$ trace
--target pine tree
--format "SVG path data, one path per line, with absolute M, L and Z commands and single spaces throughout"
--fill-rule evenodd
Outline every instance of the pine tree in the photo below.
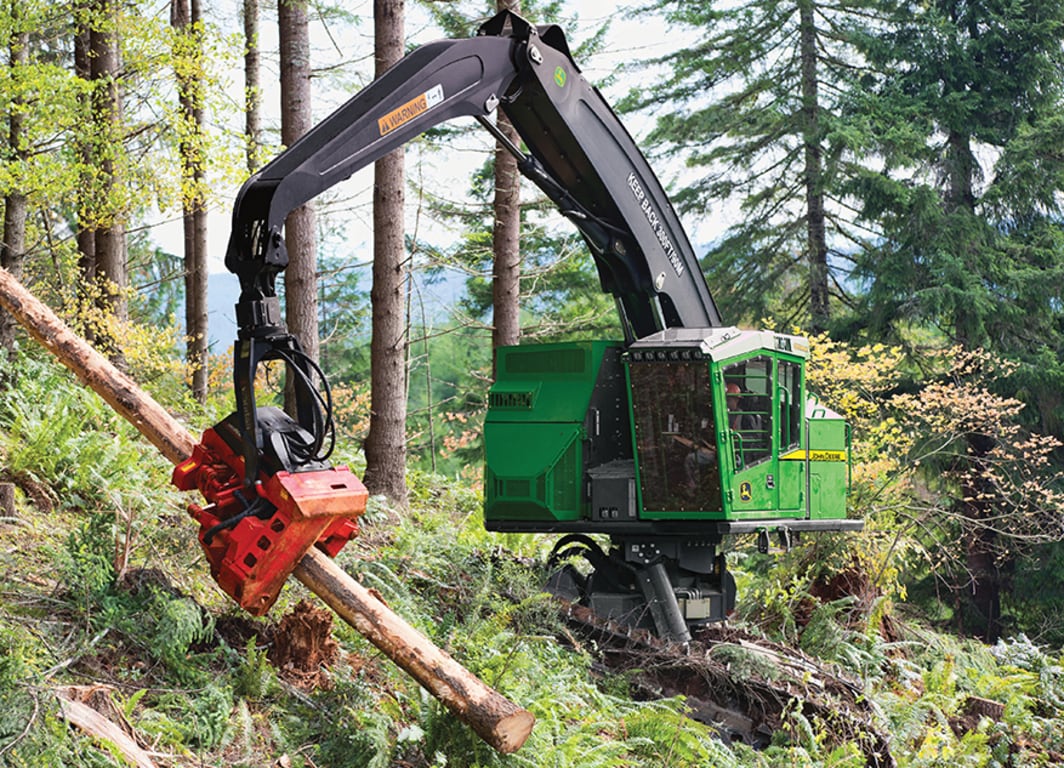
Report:
M 494 157 L 494 197 L 492 206 L 494 214 L 492 243 L 493 259 L 493 374 L 496 366 L 494 350 L 501 346 L 518 344 L 521 332 L 519 297 L 521 265 L 520 232 L 521 215 L 520 206 L 520 175 L 516 159 L 501 142 L 497 142 Z M 496 126 L 512 145 L 520 144 L 517 132 L 503 112 L 499 109 L 496 113 Z M 509 10 L 520 13 L 521 0 L 498 0 L 498 11 Z
M 932 3 L 897 3 L 888 29 L 865 40 L 864 51 L 887 75 L 866 80 L 867 95 L 857 106 L 874 128 L 875 151 L 883 157 L 882 170 L 862 173 L 853 187 L 859 194 L 864 215 L 879 226 L 886 237 L 860 261 L 858 275 L 868 283 L 867 317 L 880 332 L 902 318 L 935 322 L 949 338 L 969 348 L 989 344 L 1004 353 L 1047 339 L 1060 298 L 1059 193 L 1064 187 L 1064 160 L 1060 154 L 1064 11 L 1058 4 L 939 0 Z
M 0 266 L 20 279 L 24 257 L 27 208 L 27 196 L 23 189 L 13 188 L 4 197 L 3 241 L 0 245 Z M 11 26 L 8 43 L 8 76 L 11 82 L 20 82 L 22 73 L 29 61 L 29 30 L 24 21 L 25 14 L 17 3 L 11 3 Z M 10 111 L 7 121 L 7 148 L 14 162 L 24 164 L 28 158 L 28 151 L 25 139 L 25 98 L 17 91 L 10 102 Z M 0 309 L 0 347 L 10 354 L 14 354 L 14 319 Z M 0 373 L 0 383 L 7 378 L 7 373 Z
M 317 302 L 316 226 L 313 204 L 308 203 L 289 213 L 285 223 L 285 243 L 290 262 L 285 272 L 285 309 L 287 327 L 300 341 L 306 354 L 315 361 L 319 359 L 319 336 Z M 281 141 L 289 147 L 312 127 L 310 43 L 306 0 L 282 0 L 278 6 L 278 22 L 280 46 L 281 92 Z M 294 395 L 290 384 L 286 389 L 286 400 L 294 411 Z
M 1015 359 L 1045 358 L 1044 350 L 1064 351 L 1061 308 L 1064 297 L 1064 243 L 1059 195 L 1064 189 L 1064 158 L 1060 154 L 1064 10 L 1054 3 L 1004 3 L 993 0 L 936 0 L 895 3 L 889 26 L 865 39 L 865 53 L 886 76 L 867 80 L 867 96 L 857 104 L 874 130 L 875 148 L 883 159 L 881 171 L 862 174 L 852 187 L 861 197 L 863 213 L 880 227 L 885 238 L 860 260 L 858 274 L 868 286 L 863 317 L 877 336 L 915 321 L 935 325 L 946 339 L 968 349 L 984 347 Z M 993 641 L 1001 632 L 1001 595 L 1007 587 L 1009 558 L 1002 556 L 994 521 L 1000 517 L 998 490 L 977 471 L 960 487 L 957 501 L 968 568 L 962 587 L 980 616 L 976 632 Z M 961 461 L 975 469 L 993 463 L 998 445 L 994 437 L 973 430 Z M 1045 391 L 1048 380 L 1059 384 L 1062 371 L 1059 362 L 1051 371 L 1029 370 L 1028 379 Z
M 180 109 L 179 125 L 181 166 L 185 275 L 185 307 L 186 359 L 192 370 L 192 396 L 200 402 L 206 402 L 207 393 L 208 334 L 207 221 L 206 159 L 204 142 L 205 122 L 205 75 L 203 71 L 203 21 L 199 0 L 173 0 L 171 8 L 171 22 L 174 29 L 174 63 Z
M 841 96 L 848 90 L 857 61 L 851 42 L 854 29 L 869 21 L 872 3 L 862 0 L 829 3 L 818 0 L 762 0 L 739 3 L 660 3 L 648 8 L 682 29 L 697 31 L 698 42 L 663 56 L 652 64 L 666 67 L 671 76 L 651 90 L 636 91 L 621 105 L 625 108 L 653 108 L 658 119 L 648 141 L 697 169 L 697 178 L 682 188 L 674 198 L 681 210 L 711 220 L 738 205 L 740 218 L 709 251 L 705 259 L 708 281 L 726 317 L 753 322 L 774 314 L 783 321 L 807 323 L 814 331 L 826 328 L 833 312 L 831 297 L 847 299 L 839 273 L 844 273 L 848 255 L 864 236 L 856 227 L 837 186 L 848 156 L 834 137 L 845 132 Z
M 248 172 L 253 173 L 259 169 L 262 144 L 262 130 L 259 35 L 258 29 L 259 21 L 259 0 L 243 0 L 243 23 L 245 47 L 244 58 L 245 84 L 245 136 L 246 148 L 245 153 Z
M 524 337 L 561 339 L 575 331 L 584 334 L 616 334 L 615 306 L 602 292 L 593 262 L 570 223 L 557 220 L 554 206 L 531 185 L 526 185 L 527 198 L 521 198 L 520 176 L 511 153 L 498 143 L 492 156 L 470 181 L 471 204 L 465 205 L 429 196 L 434 215 L 460 223 L 467 231 L 464 239 L 450 248 L 439 249 L 420 243 L 419 248 L 434 255 L 435 263 L 453 266 L 469 273 L 460 309 L 473 322 L 490 322 L 493 349 L 501 345 L 516 344 Z M 498 0 L 474 16 L 446 4 L 429 4 L 429 10 L 450 37 L 473 35 L 478 24 L 487 18 L 492 9 L 509 9 L 534 22 L 559 18 L 564 8 L 558 1 L 517 3 Z M 605 26 L 585 34 L 578 32 L 568 36 L 577 60 L 588 61 L 603 47 Z M 500 109 L 495 122 L 518 147 L 520 139 Z M 447 136 L 447 128 L 438 133 Z
M 89 80 L 88 118 L 81 139 L 81 148 L 91 172 L 80 214 L 79 243 L 84 242 L 85 282 L 97 289 L 100 308 L 123 322 L 128 315 L 125 291 L 128 282 L 127 275 L 125 231 L 126 209 L 122 197 L 122 124 L 121 59 L 119 7 L 113 0 L 89 0 L 83 11 L 85 21 L 80 33 L 85 41 L 81 66 L 88 68 L 81 74 Z M 123 361 L 115 339 L 100 339 L 118 364 Z

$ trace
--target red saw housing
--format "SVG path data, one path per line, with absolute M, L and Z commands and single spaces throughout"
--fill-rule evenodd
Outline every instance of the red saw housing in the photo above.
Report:
M 284 471 L 260 475 L 260 480 L 251 488 L 244 487 L 244 459 L 228 445 L 215 428 L 208 429 L 190 458 L 175 467 L 171 480 L 179 490 L 199 490 L 207 501 L 206 505 L 190 504 L 187 511 L 200 524 L 199 539 L 209 561 L 213 578 L 240 606 L 255 616 L 264 614 L 272 606 L 285 582 L 309 548 L 315 545 L 333 558 L 358 531 L 356 518 L 365 511 L 368 492 L 359 479 L 345 466 L 291 473 Z

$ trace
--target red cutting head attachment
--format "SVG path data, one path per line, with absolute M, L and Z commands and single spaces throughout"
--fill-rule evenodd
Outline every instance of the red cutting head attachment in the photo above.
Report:
M 261 470 L 258 482 L 248 488 L 244 483 L 244 455 L 230 444 L 237 441 L 234 424 L 228 420 L 206 431 L 190 458 L 176 467 L 171 480 L 180 490 L 200 490 L 208 504 L 189 504 L 189 512 L 200 524 L 199 539 L 211 565 L 211 573 L 222 589 L 253 615 L 263 615 L 273 604 L 286 580 L 310 547 L 316 545 L 333 558 L 358 531 L 356 518 L 364 512 L 369 492 L 347 467 L 321 467 L 299 472 Z

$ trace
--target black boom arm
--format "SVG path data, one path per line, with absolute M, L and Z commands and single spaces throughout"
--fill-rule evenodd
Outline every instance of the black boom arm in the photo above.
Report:
M 246 439 L 262 448 L 255 412 L 253 385 L 257 361 L 286 355 L 293 342 L 284 327 L 275 290 L 275 278 L 288 264 L 282 229 L 289 212 L 437 124 L 461 116 L 474 116 L 492 130 L 486 116 L 499 107 L 506 113 L 528 150 L 511 146 L 523 174 L 535 182 L 581 232 L 597 266 L 603 290 L 614 295 L 628 341 L 671 327 L 714 327 L 722 324 L 692 247 L 657 177 L 608 104 L 578 71 L 560 27 L 536 27 L 505 10 L 481 26 L 475 38 L 432 42 L 413 51 L 293 144 L 244 184 L 237 197 L 225 264 L 240 279 L 241 293 L 238 303 L 237 402 Z M 300 426 L 310 429 L 309 416 L 299 415 Z

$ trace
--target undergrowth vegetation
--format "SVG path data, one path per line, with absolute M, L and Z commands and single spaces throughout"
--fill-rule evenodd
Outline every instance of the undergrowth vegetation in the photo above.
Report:
M 293 678 L 268 658 L 278 618 L 312 595 L 293 581 L 268 617 L 257 620 L 236 612 L 213 585 L 179 493 L 168 489 L 169 466 L 100 402 L 50 362 L 26 358 L 16 387 L 0 400 L 0 464 L 19 489 L 16 516 L 0 521 L 0 766 L 123 766 L 118 747 L 69 724 L 59 697 L 90 695 L 109 703 L 112 721 L 126 723 L 158 766 L 301 767 L 472 766 L 863 766 L 867 755 L 800 706 L 801 691 L 785 710 L 782 726 L 765 749 L 725 743 L 712 728 L 689 718 L 683 698 L 656 699 L 632 683 L 637 672 L 605 672 L 591 642 L 574 642 L 551 599 L 542 593 L 548 538 L 491 534 L 480 525 L 480 492 L 444 477 L 411 472 L 411 508 L 401 513 L 372 498 L 360 534 L 337 560 L 481 679 L 534 713 L 537 722 L 530 739 L 516 755 L 500 757 L 346 624 L 333 625 L 339 653 L 313 687 Z M 853 545 L 852 537 L 822 537 L 784 554 L 759 555 L 742 545 L 728 554 L 740 584 L 740 613 L 732 624 L 750 635 L 793 648 L 858 687 L 898 766 L 1038 766 L 1064 762 L 1064 655 L 1018 634 L 990 646 L 942 632 L 904 606 L 905 572 L 876 544 Z M 772 664 L 736 645 L 715 650 L 736 680 L 773 678 Z M 854 562 L 880 577 L 853 582 Z

